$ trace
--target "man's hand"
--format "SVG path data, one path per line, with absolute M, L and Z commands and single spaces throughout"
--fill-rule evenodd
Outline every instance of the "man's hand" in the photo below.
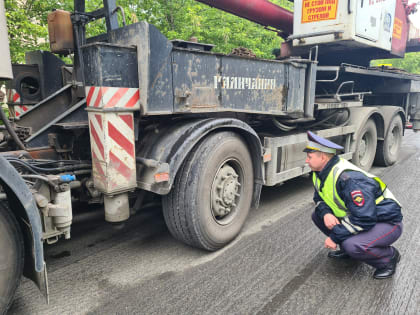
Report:
M 340 222 L 333 214 L 327 213 L 326 215 L 325 213 L 323 220 L 324 218 L 324 223 L 327 228 L 331 230 L 332 230 L 335 225 L 340 224 Z
M 329 236 L 325 241 L 325 245 L 324 243 L 325 248 L 332 249 L 332 250 L 336 250 L 337 246 L 337 244 L 333 241 L 332 240 Z

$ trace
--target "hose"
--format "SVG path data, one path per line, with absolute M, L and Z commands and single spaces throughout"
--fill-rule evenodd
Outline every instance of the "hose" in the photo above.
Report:
M 89 174 L 93 171 L 90 169 L 87 169 L 83 170 L 78 170 L 71 172 L 75 175 L 80 175 Z
M 22 174 L 21 177 L 25 179 L 26 178 L 33 179 L 37 179 L 47 182 L 50 186 L 54 187 L 56 186 L 51 180 L 44 176 L 40 175 L 32 175 Z
M 20 165 L 25 167 L 27 169 L 33 173 L 37 175 L 41 175 L 36 171 L 27 163 L 18 159 L 7 159 L 9 162 L 13 164 L 14 163 L 20 164 Z
M 52 168 L 43 168 L 31 165 L 32 168 L 38 171 L 43 172 L 64 172 L 73 170 L 90 168 L 92 167 L 91 164 L 81 164 L 77 165 L 72 165 L 60 167 Z
M 349 114 L 347 119 L 341 124 L 338 126 L 343 126 L 347 124 L 350 118 L 350 112 L 349 108 L 343 108 L 334 112 L 323 119 L 319 121 L 315 122 L 315 123 L 305 127 L 309 129 L 315 127 L 323 123 L 340 112 L 342 111 L 340 110 L 346 110 Z
M 26 150 L 26 149 L 24 145 L 19 138 L 14 130 L 10 124 L 10 123 L 4 112 L 3 108 L 1 106 L 0 111 L 0 117 L 3 121 L 7 130 L 17 145 L 21 150 Z
M 305 129 L 310 129 L 314 127 L 318 126 L 324 123 L 339 113 L 343 110 L 347 111 L 348 115 L 349 114 L 347 118 L 344 122 L 339 125 L 334 124 L 334 126 L 343 126 L 347 124 L 350 118 L 350 110 L 347 108 L 340 108 L 332 113 L 321 120 L 316 122 L 309 125 L 304 125 Z M 298 127 L 299 119 L 297 119 L 295 124 L 293 125 L 286 125 L 280 122 L 274 117 L 272 117 L 272 120 L 276 127 L 283 131 L 287 132 L 295 129 Z M 292 122 L 294 120 L 288 120 L 288 122 Z
M 32 164 L 37 166 L 44 165 L 54 164 L 58 163 L 63 164 L 78 164 L 76 163 L 83 164 L 89 164 L 89 166 L 91 162 L 87 160 L 86 161 L 80 160 L 46 160 L 40 159 L 32 160 L 34 159 L 30 160 L 28 160 L 33 162 Z
M 12 163 L 12 161 L 25 166 L 29 169 L 36 173 L 39 172 L 63 172 L 73 170 L 91 168 L 91 164 L 86 162 L 75 165 L 70 165 L 59 167 L 49 168 L 45 168 L 37 166 L 33 164 L 33 163 L 38 161 L 34 160 L 30 160 L 33 162 L 32 165 L 30 162 L 18 159 L 18 158 L 11 157 L 7 157 L 7 160 Z
M 283 131 L 288 132 L 286 131 L 290 131 L 297 128 L 297 125 L 289 126 L 285 125 L 281 123 L 274 117 L 272 117 L 272 120 L 276 127 Z
M 55 167 L 48 168 L 46 167 L 40 167 L 35 164 L 33 164 L 27 163 L 34 169 L 40 171 L 67 171 L 77 169 L 82 169 L 91 168 L 91 164 L 86 164 L 88 163 L 83 164 L 83 163 L 75 165 L 70 165 Z

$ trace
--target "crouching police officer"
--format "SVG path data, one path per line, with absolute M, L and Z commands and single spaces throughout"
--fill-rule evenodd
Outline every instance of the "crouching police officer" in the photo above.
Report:
M 385 279 L 393 276 L 400 258 L 400 254 L 397 249 L 391 246 L 401 235 L 403 226 L 401 208 L 399 203 L 381 179 L 362 170 L 346 160 L 336 156 L 336 151 L 344 149 L 342 147 L 309 131 L 308 132 L 308 144 L 304 150 L 307 154 L 306 162 L 313 171 L 313 183 L 315 188 L 314 199 L 316 206 L 311 218 L 315 224 L 327 237 L 325 241 L 325 247 L 333 250 L 327 255 L 332 258 L 352 258 L 366 263 L 377 269 L 372 276 L 377 279 Z M 340 245 L 339 251 L 336 246 Z

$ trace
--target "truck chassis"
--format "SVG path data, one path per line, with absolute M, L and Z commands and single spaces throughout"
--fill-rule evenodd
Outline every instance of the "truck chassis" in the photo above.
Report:
M 0 136 L 0 223 L 1 239 L 10 239 L 10 243 L 0 242 L 0 252 L 11 252 L 5 266 L 12 271 L 7 275 L 0 274 L 0 293 L 7 297 L 0 310 L 7 309 L 22 273 L 33 280 L 48 297 L 47 273 L 43 255 L 43 244 L 53 244 L 63 237 L 69 239 L 73 215 L 77 215 L 77 204 L 104 204 L 106 221 L 119 226 L 130 217 L 130 212 L 140 211 L 145 198 L 161 198 L 165 222 L 172 236 L 187 244 L 208 250 L 218 250 L 238 235 L 250 209 L 258 207 L 262 186 L 273 186 L 311 171 L 305 162 L 306 131 L 311 130 L 345 147 L 341 155 L 367 171 L 374 162 L 388 167 L 396 162 L 409 112 L 414 116 L 420 106 L 420 76 L 379 68 L 370 68 L 347 64 L 322 66 L 318 61 L 318 47 L 309 48 L 305 58 L 290 57 L 282 60 L 265 60 L 211 53 L 211 45 L 180 41 L 169 41 L 153 26 L 145 22 L 119 27 L 111 17 L 116 7 L 114 1 L 107 1 L 102 15 L 108 19 L 108 33 L 99 38 L 85 39 L 83 29 L 89 18 L 81 7 L 71 18 L 75 36 L 75 66 L 66 66 L 50 53 L 36 52 L 29 54 L 28 60 L 36 64 L 14 66 L 15 80 L 10 83 L 10 109 L 14 115 Z M 58 87 L 48 90 L 45 76 L 47 69 L 62 79 Z

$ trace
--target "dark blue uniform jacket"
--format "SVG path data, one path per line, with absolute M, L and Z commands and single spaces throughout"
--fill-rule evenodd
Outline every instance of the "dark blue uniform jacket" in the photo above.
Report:
M 394 224 L 401 222 L 403 218 L 400 207 L 397 203 L 390 199 L 385 199 L 376 206 L 375 201 L 382 194 L 379 184 L 374 180 L 357 171 L 344 171 L 337 181 L 336 188 L 340 198 L 344 201 L 347 208 L 349 220 L 352 224 L 362 228 L 362 232 L 370 229 L 378 222 L 384 222 Z M 339 244 L 354 234 L 350 233 L 342 224 L 337 224 L 332 230 L 330 237 L 335 243 Z M 316 214 L 322 219 L 326 213 L 333 213 L 329 206 L 326 204 L 315 190 L 314 197 L 314 202 L 318 205 L 315 210 Z M 321 190 L 325 180 L 331 169 L 340 160 L 336 155 L 328 163 L 324 169 L 320 172 L 316 172 L 321 182 Z M 352 197 L 352 192 L 362 191 L 364 201 L 363 205 L 354 201 Z

